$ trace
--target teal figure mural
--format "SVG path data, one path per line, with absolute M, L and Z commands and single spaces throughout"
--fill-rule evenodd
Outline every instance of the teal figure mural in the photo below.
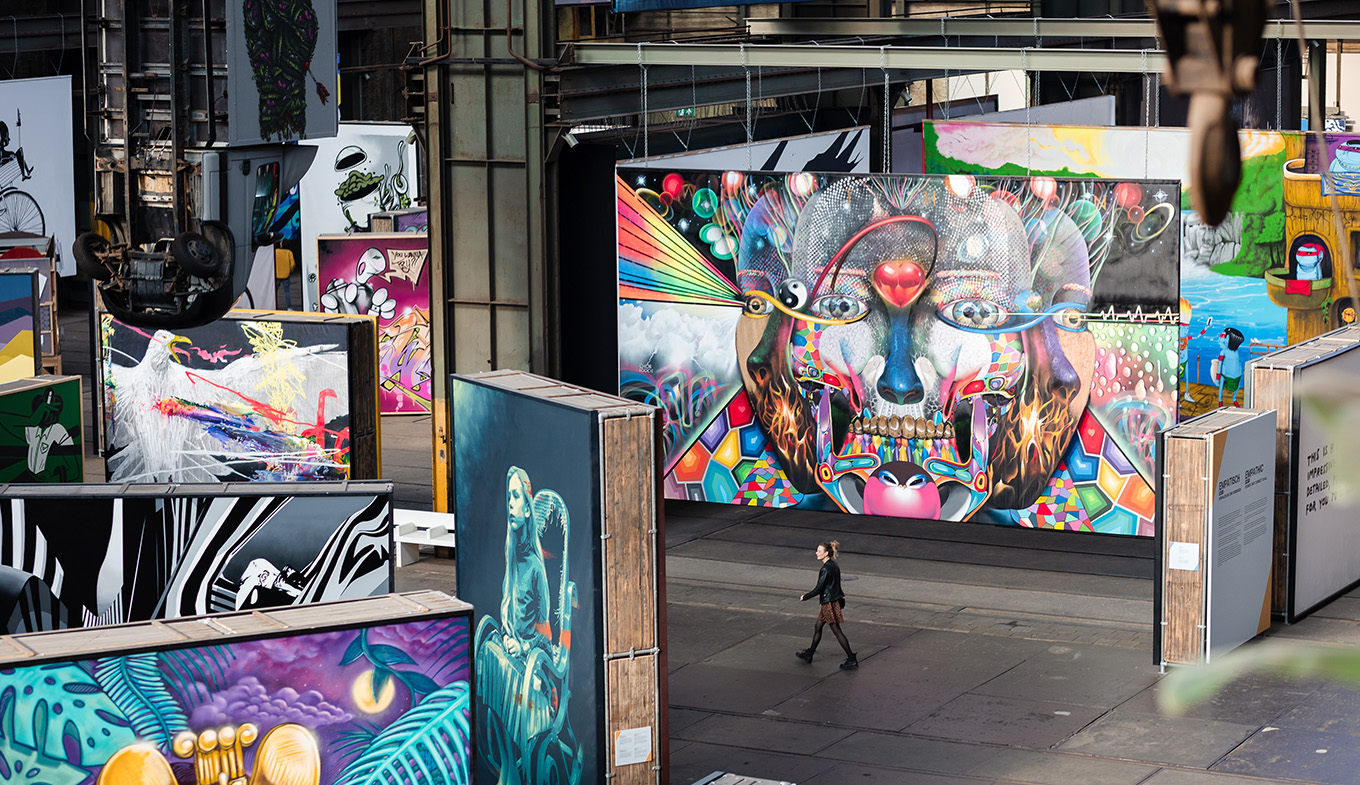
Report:
M 545 489 L 534 493 L 528 472 L 512 465 L 506 477 L 506 512 L 505 569 L 498 618 L 484 616 L 477 627 L 476 650 L 479 702 L 479 746 L 501 785 L 529 785 L 540 782 L 581 783 L 580 748 L 566 719 L 570 688 L 568 668 L 571 638 L 571 610 L 577 601 L 575 584 L 567 578 L 567 542 L 571 524 L 565 502 L 557 492 Z M 552 577 L 558 593 L 552 594 L 545 553 L 559 557 L 560 572 Z

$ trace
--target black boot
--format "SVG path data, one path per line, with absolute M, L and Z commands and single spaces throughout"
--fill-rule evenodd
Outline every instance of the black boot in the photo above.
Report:
M 811 663 L 815 652 L 811 649 L 805 649 L 795 653 L 795 656 L 806 663 Z
M 840 670 L 850 670 L 858 668 L 857 654 L 851 653 L 845 661 L 840 666 Z

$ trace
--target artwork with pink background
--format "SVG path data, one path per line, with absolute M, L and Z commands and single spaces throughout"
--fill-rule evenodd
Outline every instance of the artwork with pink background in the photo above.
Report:
M 332 313 L 375 315 L 378 319 L 378 372 L 382 414 L 425 414 L 432 409 L 429 275 L 427 271 L 428 243 L 426 235 L 401 233 L 322 236 L 317 239 L 317 254 L 320 282 L 320 311 Z

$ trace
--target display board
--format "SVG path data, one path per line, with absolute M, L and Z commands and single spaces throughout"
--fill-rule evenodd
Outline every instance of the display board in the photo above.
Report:
M 1360 235 L 1354 228 L 1360 224 L 1360 134 L 1327 134 L 1322 137 L 1290 132 L 1284 136 L 1288 161 L 1283 168 L 1285 228 L 1285 250 L 1276 266 L 1266 273 L 1271 297 L 1288 311 L 1288 336 L 1291 344 L 1316 336 L 1335 328 L 1355 324 L 1360 310 L 1354 279 L 1347 283 L 1348 269 L 1353 273 L 1360 244 Z M 1349 236 L 1339 236 L 1333 205 L 1339 214 L 1341 231 Z
M 1270 622 L 1272 553 L 1275 485 L 1275 412 L 1227 407 L 1183 422 L 1158 434 L 1162 470 L 1158 472 L 1158 580 L 1154 588 L 1158 623 L 1155 660 L 1158 664 L 1195 664 L 1217 658 L 1268 629 Z
M 656 495 L 656 418 L 653 408 L 521 372 L 507 371 L 450 378 L 450 399 L 454 447 L 458 596 L 477 607 L 474 643 L 476 722 L 488 735 L 477 747 L 478 782 L 661 783 L 666 761 L 665 629 L 660 550 L 663 538 Z
M 428 210 L 423 208 L 401 211 L 397 211 L 392 214 L 394 223 L 393 230 L 399 232 L 412 232 L 423 233 L 428 231 L 428 221 L 429 217 Z
M 38 298 L 39 286 L 38 273 L 30 268 L 17 268 L 10 270 L 0 270 L 0 383 L 32 377 L 40 372 L 39 321 L 40 308 Z
M 1110 128 L 1046 125 L 1012 125 L 935 121 L 925 125 L 927 173 L 1080 176 L 1107 178 L 1164 178 L 1180 181 L 1180 191 L 1171 191 L 1168 201 L 1181 211 L 1180 264 L 1181 315 L 1180 360 L 1182 367 L 1181 416 L 1194 416 L 1226 404 L 1241 404 L 1244 385 L 1243 366 L 1251 359 L 1321 332 L 1298 335 L 1287 327 L 1287 310 L 1280 298 L 1284 285 L 1272 281 L 1272 271 L 1284 264 L 1286 253 L 1282 171 L 1286 160 L 1285 137 L 1273 131 L 1239 131 L 1243 176 L 1228 216 L 1217 228 L 1206 225 L 1192 209 L 1189 196 L 1190 131 L 1182 128 Z
M 304 310 L 319 311 L 320 282 L 315 253 L 317 236 L 367 231 L 371 214 L 408 208 L 419 190 L 416 148 L 406 141 L 412 130 L 405 124 L 341 123 L 334 138 L 305 142 L 317 148 L 316 156 L 299 184 L 299 209 L 302 257 L 299 261 L 302 273 Z
M 59 360 L 59 332 L 56 328 L 56 266 L 53 254 L 54 244 L 50 237 L 35 236 L 27 239 L 34 244 L 27 246 L 25 238 L 0 236 L 0 261 L 0 270 L 33 269 L 38 273 L 39 325 L 40 350 L 44 360 L 52 359 Z
M 314 486 L 233 484 L 157 486 L 95 485 L 0 485 L 0 526 L 6 534 L 0 550 L 0 614 L 11 633 L 169 618 L 206 613 L 365 597 L 392 591 L 391 483 L 353 483 Z
M 378 318 L 378 380 L 382 414 L 428 414 L 432 408 L 430 310 L 430 276 L 427 270 L 428 240 L 424 234 L 408 233 L 379 234 L 365 233 L 353 235 L 323 235 L 317 239 L 316 255 L 322 288 L 320 307 L 325 313 L 366 314 Z
M 76 271 L 74 258 L 69 251 L 76 237 L 74 167 L 72 154 L 73 118 L 72 102 L 63 99 L 72 95 L 72 76 L 0 80 L 0 233 L 20 232 L 53 237 L 56 247 L 57 270 L 60 275 L 73 275 Z
M 1278 411 L 1276 427 L 1281 444 L 1277 454 L 1277 476 L 1282 479 L 1276 517 L 1285 525 L 1276 540 L 1277 564 L 1284 567 L 1283 601 L 1276 604 L 1293 623 L 1360 581 L 1360 535 L 1353 523 L 1360 514 L 1360 500 L 1341 494 L 1342 486 L 1355 487 L 1360 468 L 1335 460 L 1336 444 L 1355 435 L 1341 432 L 1322 423 L 1316 411 L 1300 402 L 1298 387 L 1323 384 L 1360 375 L 1360 326 L 1337 330 L 1253 362 L 1250 368 L 1250 405 Z
M 416 593 L 272 611 L 228 614 L 170 622 L 7 638 L 1 666 L 7 699 L 0 711 L 5 732 L 0 744 L 5 770 L 35 785 L 221 783 L 360 785 L 416 781 L 414 771 L 423 772 L 423 783 L 471 783 L 470 760 L 474 737 L 469 712 L 472 675 L 469 654 L 470 606 L 436 591 Z
M 375 233 L 398 232 L 406 232 L 425 233 L 428 229 L 428 211 L 424 207 L 405 210 L 387 211 L 379 213 L 375 213 L 370 216 L 370 230 Z
M 39 376 L 0 385 L 0 483 L 81 483 L 84 477 L 81 376 Z
M 1152 536 L 1154 434 L 1175 420 L 1178 222 L 1177 183 L 1041 178 L 877 177 L 695 173 L 620 169 L 617 184 L 619 259 L 619 358 L 621 395 L 663 408 L 667 497 L 773 507 L 839 508 L 845 512 Z
M 870 160 L 868 126 L 858 126 L 844 130 L 757 141 L 750 145 L 740 144 L 630 160 L 620 164 L 627 167 L 696 170 L 757 170 L 767 172 L 869 173 Z
M 100 348 L 107 478 L 111 482 L 195 482 L 372 479 L 380 478 L 376 366 L 376 323 L 374 317 L 280 312 L 231 311 L 220 321 L 178 332 L 145 329 L 123 324 L 106 313 L 101 315 Z
M 229 121 L 228 145 L 256 145 L 335 136 L 339 117 L 338 98 L 337 26 L 335 4 L 310 0 L 225 0 L 227 33 L 227 87 L 224 93 Z

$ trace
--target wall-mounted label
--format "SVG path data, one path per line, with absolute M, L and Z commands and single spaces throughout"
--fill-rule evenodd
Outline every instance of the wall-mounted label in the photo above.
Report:
M 1200 546 L 1198 543 L 1178 542 L 1170 542 L 1168 562 L 1169 569 L 1178 570 L 1197 571 L 1199 567 Z
M 652 730 L 649 726 L 640 728 L 630 729 L 617 732 L 615 738 L 615 750 L 614 767 L 646 762 L 652 759 Z

